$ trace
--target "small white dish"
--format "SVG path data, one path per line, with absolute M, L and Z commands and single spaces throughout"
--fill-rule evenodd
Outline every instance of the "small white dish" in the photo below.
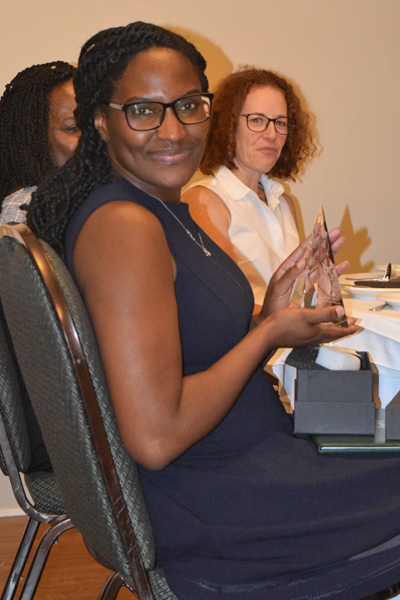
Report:
M 384 295 L 389 297 L 396 293 L 400 297 L 399 291 L 393 288 L 393 292 L 386 288 L 370 287 L 356 286 L 348 285 L 350 286 L 345 286 L 345 290 L 349 292 L 355 299 L 366 300 L 376 300 L 378 295 Z M 389 301 L 385 299 L 384 301 L 387 301 L 389 304 Z
M 387 294 L 386 291 L 385 293 L 381 293 L 377 294 L 377 300 L 379 300 L 387 303 L 389 306 L 395 310 L 400 311 L 400 292 L 395 292 Z
M 392 264 L 391 267 L 392 271 L 392 275 L 394 273 L 400 273 L 400 264 Z M 385 271 L 387 267 L 387 265 L 377 265 L 376 268 L 377 269 L 380 271 Z

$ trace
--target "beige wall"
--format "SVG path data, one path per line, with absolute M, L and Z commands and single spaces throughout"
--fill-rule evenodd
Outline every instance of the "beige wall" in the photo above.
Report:
M 399 155 L 400 113 L 398 102 L 400 91 L 399 68 L 400 46 L 400 0 L 44 0 L 0 0 L 0 90 L 21 69 L 34 63 L 58 59 L 76 61 L 81 43 L 99 29 L 141 19 L 172 27 L 195 42 L 208 60 L 211 86 L 242 62 L 277 70 L 297 83 L 308 106 L 317 121 L 321 151 L 298 181 L 289 185 L 306 233 L 310 230 L 319 205 L 323 202 L 329 226 L 342 224 L 349 242 L 343 254 L 351 261 L 350 271 L 369 270 L 376 264 L 390 261 L 400 263 L 400 249 L 397 242 L 398 226 Z
M 173 28 L 192 40 L 204 54 L 209 64 L 208 72 L 212 87 L 221 78 L 242 62 L 276 70 L 292 79 L 300 88 L 306 104 L 315 117 L 319 133 L 320 151 L 298 182 L 289 184 L 305 233 L 311 229 L 319 204 L 323 203 L 329 226 L 343 225 L 349 244 L 341 255 L 350 259 L 350 272 L 373 269 L 374 264 L 391 262 L 400 263 L 398 198 L 400 186 L 399 158 L 400 112 L 398 100 L 400 95 L 400 0 L 92 0 L 0 0 L 0 90 L 20 70 L 33 64 L 58 59 L 76 61 L 80 47 L 95 31 L 140 19 Z

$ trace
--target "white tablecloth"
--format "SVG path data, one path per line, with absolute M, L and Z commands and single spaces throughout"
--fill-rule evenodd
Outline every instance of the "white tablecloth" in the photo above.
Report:
M 343 338 L 332 344 L 333 346 L 352 349 L 359 351 L 367 351 L 379 371 L 379 395 L 382 409 L 386 406 L 400 390 L 400 312 L 386 308 L 379 312 L 370 312 L 369 308 L 379 305 L 379 301 L 358 300 L 351 298 L 343 298 L 347 315 L 355 317 L 362 330 L 356 334 Z M 272 371 L 283 385 L 284 379 L 283 363 L 290 350 L 279 350 L 268 364 L 268 370 Z M 287 394 L 292 401 L 293 391 L 291 388 L 290 378 L 286 377 L 286 389 L 282 392 Z

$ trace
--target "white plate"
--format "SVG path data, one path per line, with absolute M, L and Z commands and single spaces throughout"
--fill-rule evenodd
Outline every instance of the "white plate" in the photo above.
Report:
M 392 275 L 394 272 L 399 273 L 400 273 L 400 264 L 392 264 L 391 266 L 392 270 Z M 387 265 L 377 265 L 376 268 L 377 269 L 380 271 L 385 271 L 387 267 Z
M 381 294 L 377 294 L 377 299 L 388 303 L 390 307 L 391 307 L 395 310 L 400 311 L 400 292 L 396 292 L 388 294 L 386 292 Z
M 400 297 L 399 290 L 393 289 L 393 292 L 386 288 L 379 288 L 356 286 L 350 286 L 345 286 L 345 290 L 349 292 L 354 298 L 364 300 L 376 300 L 378 295 L 392 296 L 392 294 L 396 294 Z

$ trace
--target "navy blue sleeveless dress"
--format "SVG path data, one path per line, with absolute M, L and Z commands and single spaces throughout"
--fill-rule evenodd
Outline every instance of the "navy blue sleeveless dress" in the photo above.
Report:
M 228 598 L 234 600 L 284 600 L 328 598 L 355 600 L 400 580 L 400 460 L 394 456 L 320 456 L 311 441 L 294 437 L 292 425 L 261 366 L 255 372 L 228 414 L 216 428 L 163 470 L 154 473 L 141 467 L 141 478 L 155 537 L 158 563 L 164 569 L 172 590 L 180 597 L 201 600 Z M 253 306 L 253 297 L 249 284 L 236 264 L 202 232 L 203 243 L 213 256 L 207 257 L 160 201 L 138 189 L 122 178 L 114 178 L 111 184 L 96 187 L 75 214 L 68 228 L 66 242 L 67 262 L 71 272 L 74 243 L 84 222 L 99 207 L 109 202 L 122 200 L 136 202 L 155 214 L 161 223 L 177 266 L 175 287 L 183 352 L 183 373 L 187 375 L 205 370 L 238 343 L 247 332 Z M 191 218 L 186 204 L 167 205 L 197 240 L 198 228 Z

